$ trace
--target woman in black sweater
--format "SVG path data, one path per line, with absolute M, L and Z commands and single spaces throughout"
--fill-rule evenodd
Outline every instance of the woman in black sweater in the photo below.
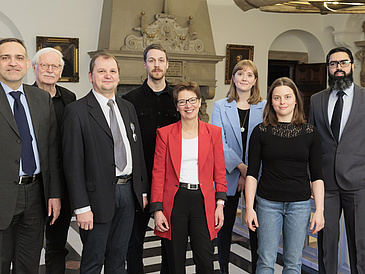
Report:
M 314 126 L 305 123 L 302 98 L 300 93 L 292 80 L 286 77 L 278 79 L 272 84 L 268 94 L 266 106 L 264 112 L 263 123 L 256 126 L 250 138 L 249 151 L 249 161 L 245 192 L 246 196 L 246 213 L 245 220 L 248 227 L 252 230 L 258 232 L 258 258 L 256 274 L 273 273 L 281 231 L 283 235 L 283 258 L 284 264 L 283 273 L 300 273 L 302 250 L 310 218 L 311 211 L 310 200 L 312 187 L 316 210 L 313 216 L 310 228 L 313 234 L 322 229 L 324 225 L 323 205 L 324 199 L 324 185 L 322 171 L 322 151 L 320 135 Z M 257 187 L 257 207 L 255 212 L 253 204 Z M 257 181 L 261 162 L 262 164 L 262 173 L 258 185 Z

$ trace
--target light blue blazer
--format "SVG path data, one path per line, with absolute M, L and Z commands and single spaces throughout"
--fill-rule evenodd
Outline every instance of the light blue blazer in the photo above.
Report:
M 240 171 L 236 168 L 238 164 L 242 163 L 243 155 L 242 135 L 240 129 L 240 120 L 235 99 L 230 103 L 228 103 L 227 98 L 225 98 L 215 102 L 215 103 L 212 115 L 212 124 L 222 128 L 222 134 L 225 162 L 227 185 L 227 196 L 234 196 L 236 192 Z M 263 111 L 266 104 L 266 100 L 264 100 L 255 105 L 251 105 L 248 124 L 248 128 L 247 141 L 245 155 L 245 162 L 246 166 L 248 162 L 248 155 L 249 139 L 255 126 L 263 121 Z

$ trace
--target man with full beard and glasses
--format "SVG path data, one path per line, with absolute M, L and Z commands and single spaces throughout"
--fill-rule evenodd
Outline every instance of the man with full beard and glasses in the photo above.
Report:
M 169 65 L 167 52 L 165 48 L 158 44 L 152 44 L 147 46 L 143 53 L 144 65 L 147 72 L 147 78 L 142 85 L 124 96 L 124 98 L 133 104 L 137 113 L 141 131 L 144 154 L 146 165 L 149 184 L 151 184 L 152 178 L 152 172 L 156 139 L 156 129 L 179 121 L 179 115 L 173 100 L 172 93 L 173 89 L 170 87 L 165 79 L 165 75 Z M 143 274 L 143 242 L 146 230 L 150 217 L 148 206 L 143 212 L 140 208 L 136 210 L 133 229 L 129 244 L 127 256 L 127 274 Z M 162 246 L 162 262 L 161 273 L 168 274 L 167 265 L 164 248 Z
M 323 151 L 323 171 L 325 186 L 325 195 L 324 212 L 326 225 L 318 234 L 318 253 L 319 273 L 334 274 L 338 269 L 338 244 L 340 232 L 339 221 L 342 211 L 344 215 L 347 237 L 351 274 L 365 274 L 365 234 L 363 230 L 365 226 L 365 97 L 365 89 L 353 83 L 354 58 L 350 50 L 343 47 L 331 49 L 326 58 L 329 88 L 312 96 L 309 118 L 309 122 L 317 127 L 321 135 Z

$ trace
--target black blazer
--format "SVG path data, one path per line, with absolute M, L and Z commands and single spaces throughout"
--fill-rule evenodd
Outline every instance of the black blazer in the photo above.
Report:
M 335 190 L 340 187 L 345 190 L 356 190 L 365 188 L 365 110 L 365 89 L 359 86 L 355 85 L 352 106 L 349 117 L 338 144 L 332 133 L 328 118 L 328 102 L 331 89 L 327 89 L 315 94 L 311 98 L 311 104 L 309 116 L 309 122 L 318 128 L 321 135 L 323 152 L 323 171 L 325 186 L 326 190 Z
M 72 102 L 76 100 L 76 96 L 75 93 L 72 92 L 66 88 L 63 87 L 56 84 L 56 89 L 60 92 L 61 96 L 61 98 L 65 106 L 66 106 Z M 38 87 L 37 83 L 35 82 L 34 81 L 33 86 Z
M 45 91 L 35 87 L 23 84 L 24 92 L 26 96 L 31 116 L 39 153 L 45 200 L 47 207 L 49 198 L 60 198 L 62 190 L 60 160 L 56 118 L 51 98 L 49 94 Z M 0 140 L 0 230 L 7 228 L 12 220 L 16 205 L 18 189 L 17 182 L 19 178 L 19 172 L 21 152 L 21 142 L 15 119 L 4 90 L 0 84 L 0 130 L 1 128 Z
M 113 141 L 112 134 L 99 104 L 92 92 L 90 92 L 85 97 L 70 104 L 65 109 L 61 131 L 62 133 L 62 144 L 64 171 L 68 188 L 72 208 L 75 209 L 90 206 L 93 213 L 95 222 L 104 223 L 109 221 L 114 217 L 115 201 L 115 184 L 116 178 L 115 171 Z M 136 198 L 140 207 L 143 207 L 142 197 L 142 193 L 148 193 L 149 191 L 143 153 L 140 130 L 136 113 L 132 104 L 123 99 L 116 97 L 116 101 L 123 119 L 130 144 L 132 153 L 133 169 L 133 187 Z M 137 136 L 136 142 L 134 139 L 131 124 L 134 124 L 134 132 Z
M 75 93 L 72 92 L 66 88 L 65 88 L 61 86 L 56 85 L 56 88 L 60 91 L 61 97 L 62 100 L 65 106 L 66 106 L 72 102 L 76 100 L 76 96 Z

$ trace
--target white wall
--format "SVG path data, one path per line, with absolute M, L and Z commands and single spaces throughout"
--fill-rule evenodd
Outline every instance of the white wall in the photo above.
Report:
M 325 56 L 330 49 L 337 46 L 346 46 L 351 48 L 354 54 L 360 49 L 355 46 L 354 42 L 363 39 L 363 35 L 361 27 L 362 23 L 365 19 L 364 15 L 328 15 L 312 14 L 308 15 L 302 14 L 288 14 L 266 13 L 255 10 L 251 10 L 244 12 L 235 5 L 233 0 L 207 0 L 213 32 L 216 54 L 225 56 L 226 44 L 254 45 L 254 62 L 258 68 L 259 72 L 259 81 L 262 97 L 266 97 L 268 58 L 268 50 L 283 50 L 305 52 L 309 52 L 309 62 L 325 62 Z M 224 84 L 225 61 L 218 63 L 216 70 L 217 78 L 217 84 L 215 100 L 224 98 L 228 90 L 229 86 Z M 338 40 L 344 42 L 341 44 L 336 44 L 332 31 L 338 31 Z M 359 76 L 360 71 L 355 71 L 355 83 L 360 84 Z M 211 114 L 213 107 L 213 103 L 208 100 L 208 108 L 207 112 Z M 297 37 L 305 38 L 305 43 Z M 354 67 L 361 67 L 356 62 Z
M 325 15 L 283 14 L 265 13 L 255 10 L 244 12 L 235 5 L 233 0 L 207 0 L 214 39 L 215 48 L 218 55 L 225 55 L 226 44 L 254 45 L 254 61 L 259 70 L 260 86 L 264 97 L 266 90 L 268 55 L 269 49 L 297 51 L 308 51 L 310 62 L 324 62 L 324 57 L 331 48 L 338 45 L 350 47 L 355 54 L 358 49 L 353 42 L 364 39 L 361 27 L 362 23 L 365 19 L 364 15 Z M 38 0 L 34 1 L 24 0 L 0 0 L 0 37 L 14 36 L 25 40 L 30 57 L 34 55 L 36 48 L 36 36 L 75 37 L 80 38 L 80 83 L 60 83 L 64 86 L 74 91 L 79 98 L 84 95 L 90 90 L 91 86 L 87 76 L 90 58 L 87 52 L 96 50 L 98 41 L 102 6 L 103 0 L 86 1 L 82 0 L 70 0 L 54 1 Z M 224 98 L 229 86 L 224 84 L 225 60 L 217 64 L 216 70 L 217 86 L 215 99 L 208 102 L 208 113 L 211 114 L 214 100 Z M 24 80 L 25 83 L 33 83 L 35 78 L 31 69 Z M 358 61 L 355 65 L 355 82 L 359 84 L 359 64 Z
M 36 36 L 61 37 L 79 38 L 79 55 L 80 61 L 79 65 L 80 83 L 72 83 L 62 82 L 61 85 L 66 87 L 73 91 L 80 97 L 86 94 L 91 88 L 91 84 L 88 79 L 88 66 L 90 59 L 88 52 L 97 50 L 97 45 L 99 33 L 102 6 L 103 0 L 94 0 L 90 1 L 78 0 L 65 0 L 59 1 L 35 0 L 31 1 L 27 0 L 0 0 L 0 37 L 15 37 L 24 40 L 27 48 L 30 59 L 32 59 L 36 51 Z M 31 67 L 24 79 L 24 83 L 34 84 L 35 77 Z

